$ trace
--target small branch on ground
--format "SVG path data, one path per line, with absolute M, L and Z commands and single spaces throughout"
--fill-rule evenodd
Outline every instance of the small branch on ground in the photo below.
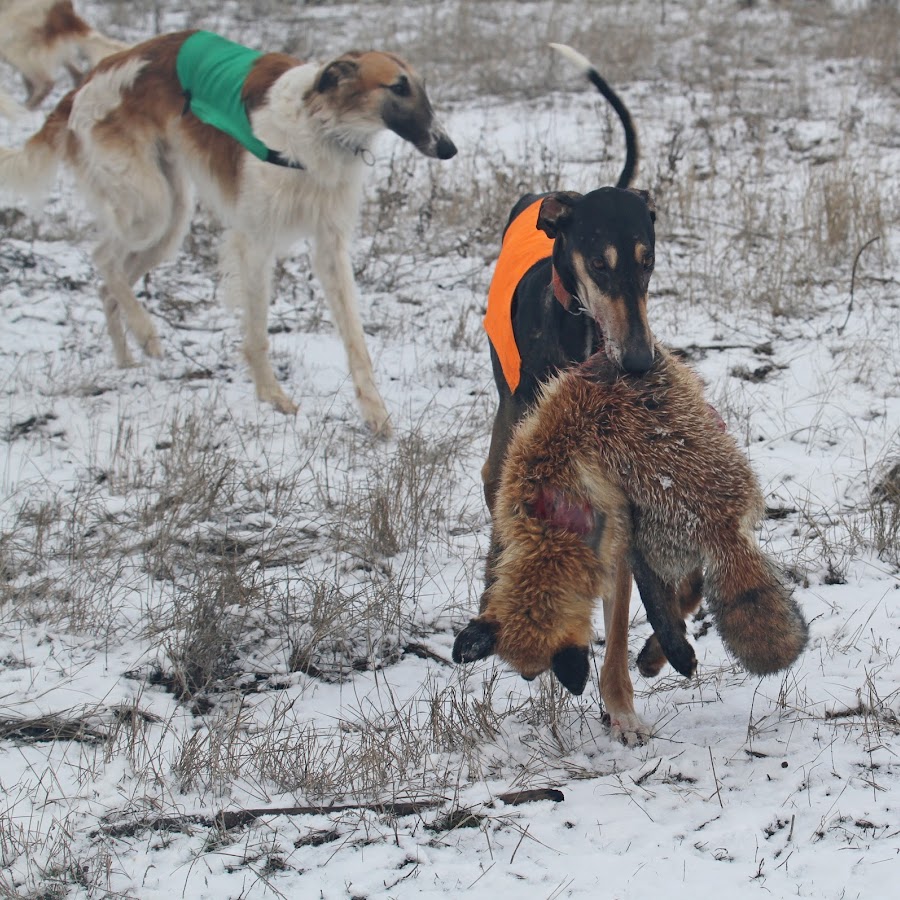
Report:
M 858 263 L 863 252 L 871 245 L 881 239 L 881 235 L 877 235 L 869 240 L 860 247 L 854 259 L 851 274 L 850 298 L 844 323 L 837 329 L 837 334 L 841 336 L 848 323 L 854 304 L 854 298 L 856 274 Z
M 442 806 L 447 800 L 440 798 L 417 801 L 392 801 L 324 806 L 311 806 L 256 808 L 237 810 L 224 810 L 213 815 L 189 814 L 180 816 L 147 818 L 103 826 L 103 833 L 113 837 L 132 837 L 144 830 L 177 832 L 184 831 L 191 826 L 218 828 L 223 831 L 244 826 L 264 817 L 279 816 L 323 815 L 351 811 L 369 811 L 397 817 L 413 815 Z M 516 791 L 497 795 L 495 799 L 513 806 L 545 800 L 560 802 L 564 800 L 564 793 L 555 789 L 533 789 Z
M 724 809 L 724 805 L 722 799 L 720 791 L 720 786 L 715 769 L 714 761 L 711 747 L 708 748 L 712 771 L 714 778 L 716 789 L 715 791 L 720 807 Z

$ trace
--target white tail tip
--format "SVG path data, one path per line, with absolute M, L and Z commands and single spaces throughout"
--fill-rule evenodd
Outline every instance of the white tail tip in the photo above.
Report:
M 549 46 L 571 62 L 584 73 L 588 73 L 596 69 L 594 65 L 583 55 L 568 45 L 556 43 L 550 43 Z

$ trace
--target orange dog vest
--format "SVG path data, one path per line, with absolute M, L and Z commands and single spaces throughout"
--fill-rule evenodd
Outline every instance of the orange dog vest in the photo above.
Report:
M 514 393 L 519 384 L 521 372 L 521 358 L 515 339 L 512 322 L 512 301 L 516 287 L 523 276 L 535 263 L 552 255 L 553 240 L 536 228 L 542 200 L 537 200 L 520 213 L 507 229 L 489 289 L 486 315 L 483 321 L 489 339 L 499 359 L 504 376 L 510 389 Z

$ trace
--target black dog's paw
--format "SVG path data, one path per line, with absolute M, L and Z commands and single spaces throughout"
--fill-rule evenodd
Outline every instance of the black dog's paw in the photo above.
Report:
M 452 658 L 455 663 L 461 663 L 472 662 L 486 658 L 494 652 L 497 638 L 497 625 L 474 619 L 459 634 L 454 643 L 452 654 Z
M 559 651 L 553 656 L 552 669 L 557 678 L 567 690 L 574 695 L 581 695 L 585 688 L 589 674 L 589 653 L 588 648 L 584 647 L 571 646 Z

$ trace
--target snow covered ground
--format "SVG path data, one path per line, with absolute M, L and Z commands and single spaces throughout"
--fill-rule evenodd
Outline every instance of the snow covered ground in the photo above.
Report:
M 340 343 L 302 246 L 279 267 L 271 319 L 274 363 L 301 412 L 290 420 L 257 405 L 240 355 L 237 322 L 216 300 L 215 224 L 202 209 L 179 257 L 150 275 L 143 297 L 160 330 L 166 357 L 127 371 L 114 370 L 90 260 L 90 221 L 63 180 L 35 221 L 10 197 L 0 211 L 0 897 L 625 897 L 639 894 L 893 898 L 900 864 L 900 116 L 897 3 L 514 0 L 202 3 L 78 2 L 91 21 L 126 40 L 197 24 L 254 45 L 322 58 L 357 45 L 397 50 L 425 73 L 434 104 L 461 153 L 447 164 L 426 160 L 391 135 L 379 141 L 354 252 L 371 352 L 397 435 L 378 443 L 360 425 Z M 596 683 L 574 699 L 545 677 L 529 684 L 491 661 L 460 669 L 449 663 L 454 635 L 477 607 L 489 525 L 479 485 L 495 399 L 481 319 L 491 267 L 510 205 L 524 190 L 588 189 L 615 181 L 624 153 L 617 122 L 578 76 L 552 60 L 547 40 L 571 42 L 620 89 L 640 131 L 643 159 L 638 185 L 654 192 L 659 213 L 651 318 L 657 336 L 687 354 L 761 478 L 770 512 L 760 537 L 788 572 L 811 628 L 810 648 L 787 674 L 759 680 L 736 669 L 703 612 L 688 626 L 701 664 L 696 679 L 635 677 L 637 710 L 656 727 L 648 745 L 630 750 L 610 740 Z M 18 145 L 43 121 L 0 122 L 0 145 Z M 650 630 L 635 595 L 631 649 L 637 653 Z M 553 799 L 513 804 L 517 791 L 556 788 Z M 257 811 L 240 822 L 215 817 L 237 809 Z M 2 85 L 20 97 L 12 71 L 1 68 Z

